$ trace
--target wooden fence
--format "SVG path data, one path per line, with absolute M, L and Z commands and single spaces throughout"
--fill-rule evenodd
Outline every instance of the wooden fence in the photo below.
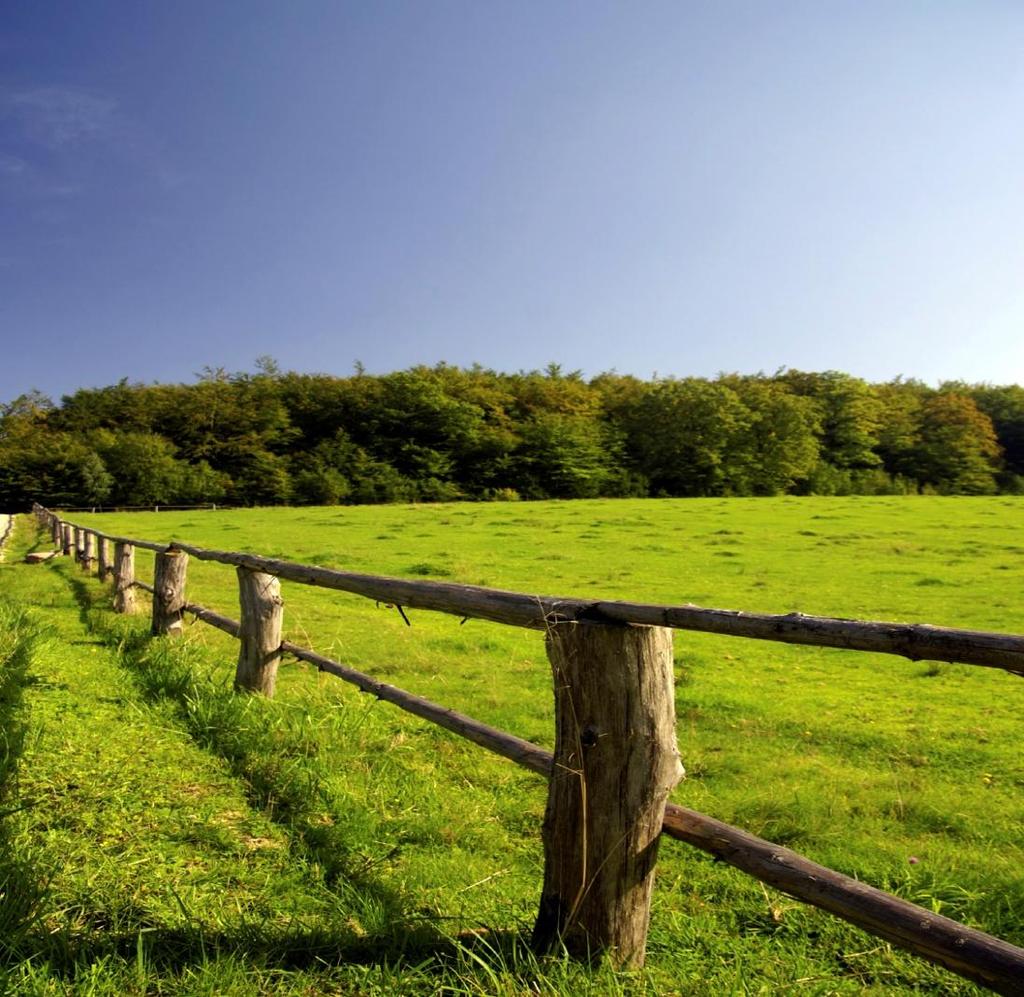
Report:
M 62 508 L 63 513 L 79 513 L 83 512 L 92 513 L 142 511 L 150 511 L 154 512 L 171 511 L 208 510 L 213 511 L 233 509 L 237 507 L 229 504 L 206 503 L 196 504 L 166 504 L 156 503 L 144 505 L 117 505 L 111 506 L 97 505 Z
M 662 834 L 695 846 L 762 881 L 968 979 L 1005 994 L 1024 994 L 1024 949 L 931 912 L 813 862 L 793 851 L 666 800 L 682 773 L 676 746 L 672 665 L 672 630 L 681 629 L 985 666 L 1024 676 L 1024 637 L 919 625 L 856 621 L 790 614 L 778 616 L 699 608 L 547 597 L 455 584 L 393 578 L 334 570 L 243 553 L 210 550 L 177 541 L 167 544 L 110 535 L 66 521 L 38 504 L 34 510 L 40 524 L 49 529 L 58 552 L 76 558 L 85 570 L 113 580 L 115 610 L 133 612 L 137 588 L 152 593 L 152 634 L 179 634 L 186 612 L 240 641 L 235 688 L 272 695 L 280 656 L 292 655 L 547 778 L 549 789 L 543 830 L 545 873 L 533 943 L 542 950 L 560 941 L 573 953 L 605 956 L 621 966 L 643 963 L 657 843 Z M 415 607 L 544 631 L 554 678 L 556 725 L 554 753 L 400 689 L 281 638 L 283 608 L 279 579 L 344 591 L 404 608 Z M 241 611 L 238 622 L 187 600 L 186 581 L 189 556 L 236 567 Z M 152 586 L 134 578 L 134 548 L 150 549 L 156 556 Z

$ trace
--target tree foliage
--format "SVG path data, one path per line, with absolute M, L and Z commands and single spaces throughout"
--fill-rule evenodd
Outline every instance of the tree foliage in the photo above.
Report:
M 911 379 L 872 384 L 844 373 L 783 370 L 771 375 L 723 374 L 716 378 L 637 378 L 608 371 L 591 379 L 553 364 L 541 371 L 498 372 L 481 367 L 422 366 L 375 377 L 360 368 L 349 378 L 284 372 L 265 356 L 252 374 L 206 368 L 191 384 L 138 384 L 125 379 L 103 388 L 79 390 L 55 404 L 33 391 L 0 406 L 0 508 L 19 509 L 36 500 L 59 506 L 198 504 L 202 502 L 323 504 L 470 499 L 668 495 L 685 496 L 911 492 L 976 493 L 1024 491 L 1024 387 L 950 383 L 934 389 Z

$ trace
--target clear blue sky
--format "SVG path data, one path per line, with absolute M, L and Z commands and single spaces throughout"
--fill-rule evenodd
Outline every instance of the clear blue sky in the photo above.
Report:
M 0 402 L 34 386 L 52 395 L 120 379 L 186 381 L 205 366 L 250 370 L 257 355 L 272 354 L 287 369 L 348 374 L 358 358 L 374 373 L 439 361 L 516 370 L 557 362 L 572 370 L 712 376 L 720 370 L 841 369 L 866 377 L 1024 382 L 1024 5 L 1019 0 L 791 2 L 361 2 L 34 1 L 3 3 L 0 19 Z

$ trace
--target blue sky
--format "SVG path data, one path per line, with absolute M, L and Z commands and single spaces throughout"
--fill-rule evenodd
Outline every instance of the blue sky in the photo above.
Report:
M 1024 7 L 1018 0 L 793 2 L 365 2 L 35 2 L 0 9 L 0 402 L 34 386 L 52 396 L 118 379 L 185 381 L 207 366 L 246 371 L 264 353 L 288 369 L 348 374 L 358 359 L 373 373 L 440 361 L 518 371 L 556 362 L 591 375 L 610 368 L 647 377 L 798 368 L 846 370 L 867 378 L 1024 382 Z

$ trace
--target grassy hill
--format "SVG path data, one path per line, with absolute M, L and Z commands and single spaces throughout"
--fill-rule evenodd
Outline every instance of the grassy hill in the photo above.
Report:
M 175 648 L 145 639 L 145 621 L 110 614 L 108 590 L 64 560 L 34 567 L 12 562 L 43 539 L 22 519 L 0 577 L 8 721 L 9 758 L 4 828 L 9 881 L 34 884 L 3 926 L 7 980 L 25 992 L 74 992 L 755 993 L 974 992 L 971 986 L 674 842 L 662 843 L 647 968 L 636 975 L 584 969 L 558 958 L 536 961 L 522 946 L 539 898 L 544 787 L 539 779 L 295 662 L 284 664 L 273 703 L 232 696 L 234 642 L 196 623 Z M 744 500 L 643 500 L 254 510 L 71 517 L 106 531 L 387 574 L 447 579 L 545 594 L 616 597 L 771 612 L 799 612 L 1024 632 L 1024 500 L 920 497 Z M 1024 683 L 996 670 L 677 632 L 678 736 L 688 776 L 673 798 L 917 902 L 1020 944 L 1024 939 L 1023 767 L 1017 745 Z M 550 678 L 540 634 L 423 612 L 408 615 L 354 597 L 283 583 L 288 638 L 550 748 L 553 738 Z M 234 571 L 192 561 L 190 599 L 237 616 Z M 151 570 L 140 550 L 138 577 Z

